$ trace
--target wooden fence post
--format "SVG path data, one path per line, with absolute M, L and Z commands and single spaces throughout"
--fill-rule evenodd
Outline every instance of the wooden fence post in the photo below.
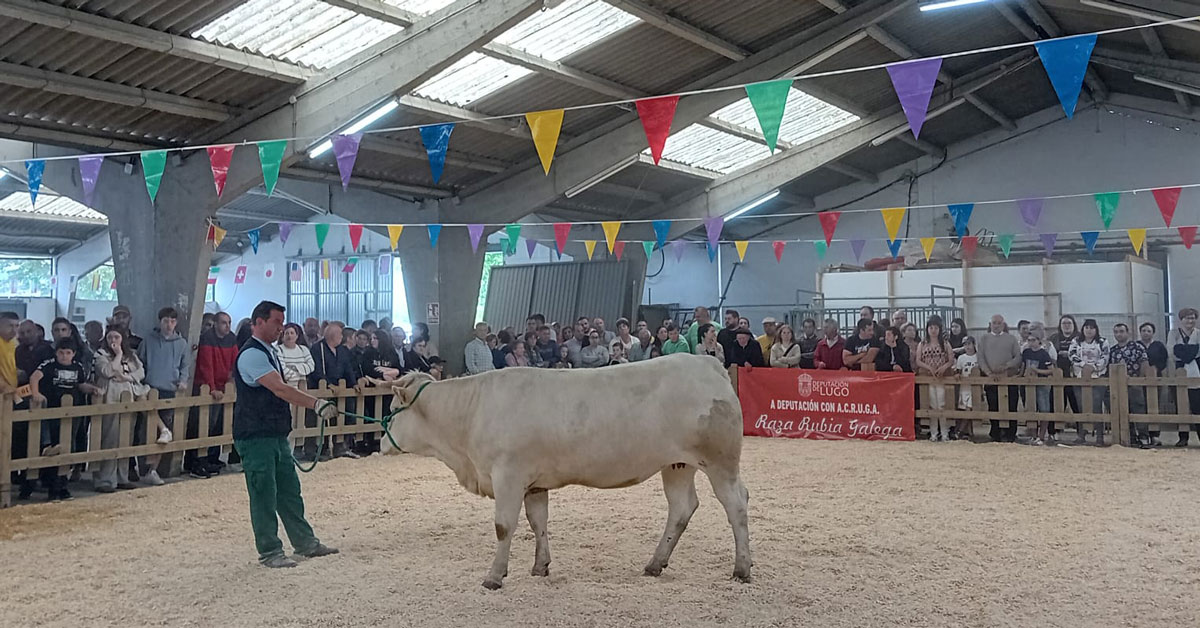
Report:
M 1127 369 L 1124 364 L 1117 364 L 1110 367 L 1109 377 L 1110 383 L 1110 410 L 1113 419 L 1112 424 L 1114 441 L 1123 446 L 1128 447 L 1132 445 L 1129 430 L 1129 378 Z
M 12 418 L 14 397 L 10 394 L 1 394 L 0 399 L 0 508 L 6 508 L 12 505 L 11 485 L 10 480 L 12 429 Z
M 738 382 L 739 372 L 737 366 L 729 366 L 728 371 L 732 386 L 735 392 L 735 394 L 738 393 Z

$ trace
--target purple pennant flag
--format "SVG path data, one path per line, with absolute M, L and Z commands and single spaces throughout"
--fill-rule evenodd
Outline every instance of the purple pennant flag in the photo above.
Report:
M 295 223 L 289 222 L 281 222 L 279 225 L 279 236 L 281 243 L 286 244 Z
M 707 237 L 710 247 L 715 247 L 717 243 L 723 228 L 724 218 L 720 216 L 705 219 L 704 223 L 706 230 Z
M 90 207 L 93 205 L 93 196 L 103 160 L 103 156 L 82 156 L 78 158 L 81 177 L 83 185 L 85 204 Z
M 1052 257 L 1056 243 L 1057 237 L 1057 233 L 1042 233 L 1040 237 L 1044 247 L 1047 258 Z
M 888 65 L 887 69 L 896 93 L 914 136 L 918 138 L 926 116 L 931 96 L 942 61 L 940 58 L 916 60 Z
M 484 227 L 482 224 L 469 224 L 467 227 L 473 251 L 476 252 L 479 244 Z
M 850 246 L 857 262 L 861 262 L 861 258 L 866 242 L 864 239 L 855 239 L 850 241 Z
M 681 261 L 683 253 L 684 242 L 680 240 L 675 240 L 670 243 L 671 248 L 677 262 Z
M 1031 228 L 1037 225 L 1043 208 L 1044 199 L 1038 198 L 1018 200 L 1019 211 L 1023 221 L 1027 227 Z
M 538 241 L 533 239 L 526 239 L 528 257 L 531 259 L 538 245 Z
M 348 185 L 356 159 L 363 133 L 345 135 L 335 135 L 331 140 L 344 191 L 348 188 Z

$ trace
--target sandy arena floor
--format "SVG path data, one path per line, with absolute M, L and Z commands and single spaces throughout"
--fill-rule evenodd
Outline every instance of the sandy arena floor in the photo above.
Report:
M 296 570 L 266 571 L 255 564 L 242 477 L 234 475 L 57 504 L 39 504 L 0 511 L 0 599 L 4 626 L 696 626 L 1200 626 L 1200 457 L 1191 452 L 969 444 L 822 442 L 747 439 L 742 470 L 750 500 L 754 583 L 732 583 L 732 533 L 705 480 L 698 480 L 701 505 L 662 578 L 640 575 L 661 533 L 666 511 L 658 478 L 624 491 L 572 489 L 551 493 L 551 577 L 530 577 L 534 542 L 523 521 L 504 590 L 490 593 L 479 587 L 493 549 L 492 501 L 467 495 L 438 461 L 410 456 L 332 461 L 303 479 L 311 520 L 322 540 L 342 549 L 340 556 L 304 561 Z

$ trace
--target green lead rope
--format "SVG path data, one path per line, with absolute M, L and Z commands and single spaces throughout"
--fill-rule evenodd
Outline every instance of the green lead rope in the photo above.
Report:
M 380 425 L 391 444 L 397 450 L 401 449 L 390 433 L 390 424 L 397 415 L 413 406 L 425 389 L 431 382 L 427 382 L 421 385 L 413 399 L 409 404 L 395 408 L 380 418 L 371 417 L 343 410 L 337 410 L 340 415 L 359 419 L 367 423 L 376 423 Z M 324 448 L 326 422 L 323 418 L 320 423 L 320 428 L 315 459 L 307 467 L 293 456 L 293 462 L 297 469 L 304 473 L 308 473 L 314 470 L 317 465 Z M 323 404 L 330 405 L 335 405 L 326 399 Z

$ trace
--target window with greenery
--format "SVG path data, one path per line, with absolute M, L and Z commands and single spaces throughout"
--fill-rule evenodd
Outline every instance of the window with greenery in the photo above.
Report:
M 46 297 L 53 296 L 53 261 L 48 258 L 0 258 L 0 295 L 14 297 Z
M 114 267 L 110 264 L 103 264 L 76 280 L 76 299 L 87 300 L 117 301 L 117 291 L 113 288 L 115 277 Z
M 480 291 L 478 299 L 475 321 L 483 321 L 485 306 L 491 269 L 495 266 L 503 265 L 504 255 L 503 251 L 485 252 L 484 262 L 480 285 Z

